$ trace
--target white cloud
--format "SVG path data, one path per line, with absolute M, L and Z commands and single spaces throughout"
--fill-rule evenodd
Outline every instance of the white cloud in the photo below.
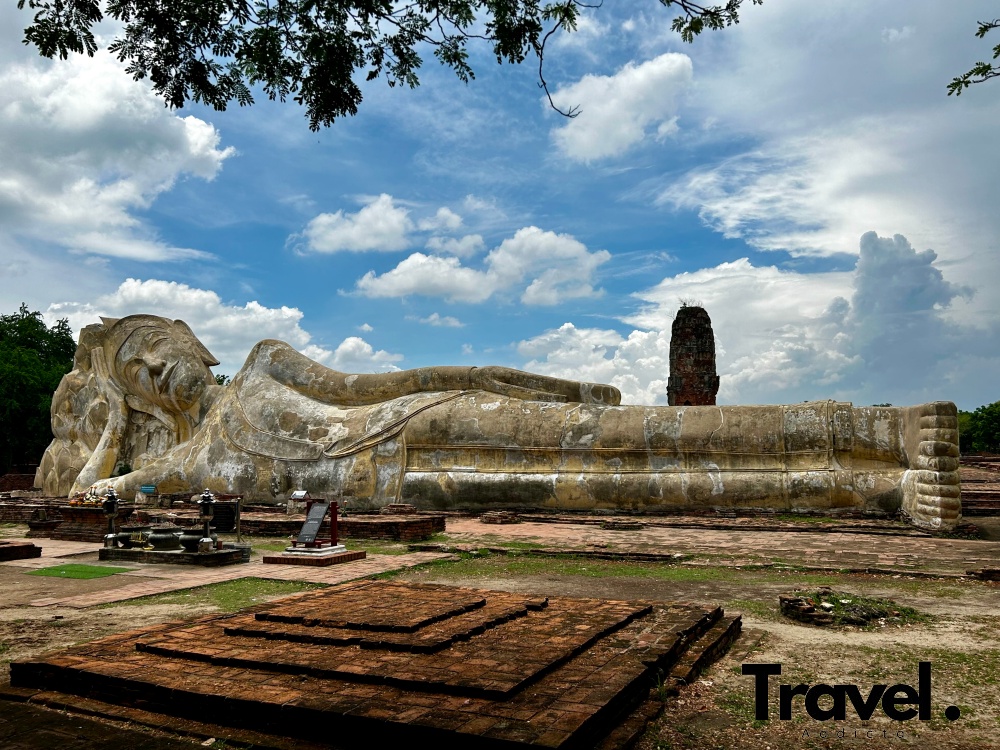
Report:
M 435 312 L 425 318 L 420 318 L 418 322 L 437 327 L 464 327 L 464 324 L 456 318 L 451 316 L 441 316 L 439 313 Z
M 418 223 L 419 229 L 427 231 L 443 230 L 446 231 L 456 231 L 462 224 L 462 217 L 457 214 L 446 207 L 440 207 L 433 217 L 423 219 Z
M 592 286 L 593 277 L 598 267 L 612 257 L 605 249 L 591 252 L 581 243 L 568 235 L 545 231 L 533 226 L 519 229 L 512 238 L 506 239 L 484 258 L 484 271 L 462 266 L 458 258 L 430 256 L 417 252 L 402 261 L 393 269 L 379 276 L 371 270 L 357 282 L 356 289 L 364 295 L 371 297 L 403 297 L 416 294 L 472 303 L 485 301 L 497 293 L 521 288 L 521 302 L 531 305 L 554 305 L 568 299 L 597 296 L 602 293 Z
M 554 305 L 568 299 L 597 296 L 601 293 L 590 285 L 597 268 L 612 257 L 607 250 L 589 252 L 585 245 L 567 234 L 558 234 L 532 226 L 518 230 L 513 237 L 505 240 L 486 257 L 491 272 L 503 287 L 515 285 L 528 276 L 535 276 L 521 295 L 521 302 L 532 305 Z
M 994 400 L 992 374 L 1000 367 L 1000 326 L 995 320 L 981 328 L 957 325 L 947 317 L 948 307 L 969 291 L 946 280 L 933 251 L 917 251 L 903 236 L 881 237 L 872 232 L 860 237 L 857 267 L 851 272 L 803 273 L 753 265 L 745 259 L 667 278 L 654 287 L 636 295 L 645 305 L 623 321 L 637 327 L 626 338 L 612 330 L 577 328 L 569 323 L 519 344 L 518 351 L 527 361 L 524 368 L 552 375 L 609 382 L 619 388 L 628 403 L 666 403 L 665 387 L 669 373 L 669 338 L 672 319 L 682 299 L 696 299 L 710 314 L 715 332 L 720 403 L 792 403 L 808 399 L 833 398 L 863 404 L 886 402 L 905 404 L 934 400 L 957 400 L 967 408 Z
M 599 59 L 601 48 L 600 43 L 609 31 L 609 26 L 600 22 L 594 13 L 583 13 L 578 16 L 576 30 L 570 33 L 562 32 L 558 33 L 554 39 L 556 48 L 563 50 L 574 50 L 584 54 L 588 58 L 595 61 Z
M 576 327 L 570 322 L 518 344 L 518 354 L 532 358 L 523 365 L 526 370 L 557 377 L 612 384 L 622 392 L 622 404 L 666 404 L 666 388 L 669 371 L 669 331 L 632 331 L 626 339 L 614 330 Z
M 916 247 L 934 247 L 953 282 L 976 289 L 974 298 L 955 302 L 948 314 L 965 324 L 1000 316 L 1000 288 L 983 280 L 1000 277 L 996 239 L 1000 234 L 1000 213 L 995 210 L 996 174 L 1000 173 L 1000 151 L 992 147 L 1000 103 L 996 96 L 946 97 L 945 87 L 952 77 L 971 67 L 976 20 L 992 11 L 991 3 L 970 1 L 943 16 L 936 2 L 915 0 L 902 6 L 889 3 L 768 3 L 742 16 L 740 24 L 713 43 L 692 49 L 699 75 L 687 104 L 694 119 L 713 121 L 713 130 L 690 136 L 726 146 L 726 158 L 710 155 L 707 162 L 679 178 L 671 172 L 657 195 L 660 204 L 697 211 L 708 226 L 731 238 L 740 238 L 759 248 L 819 257 L 858 250 L 857 237 L 872 229 L 886 236 L 902 231 Z M 751 144 L 734 152 L 731 145 L 739 141 Z M 913 45 L 918 29 L 922 43 Z
M 332 352 L 311 342 L 312 336 L 300 326 L 304 313 L 293 307 L 268 308 L 253 300 L 242 306 L 224 304 L 216 292 L 192 287 L 184 284 L 153 279 L 142 281 L 130 278 L 123 282 L 116 291 L 85 303 L 67 302 L 51 304 L 45 312 L 46 319 L 50 321 L 65 317 L 77 333 L 84 326 L 99 322 L 100 316 L 117 317 L 143 313 L 184 320 L 220 362 L 215 371 L 232 375 L 241 368 L 249 351 L 258 341 L 269 338 L 282 340 L 316 360 L 338 369 L 340 365 L 350 364 L 359 371 L 383 369 L 402 359 L 401 355 L 374 350 L 359 337 L 348 337 Z
M 358 326 L 358 330 L 365 332 L 370 332 L 374 330 L 372 326 L 367 323 L 364 323 Z
M 115 292 L 86 303 L 63 302 L 50 305 L 45 316 L 52 319 L 67 317 L 74 330 L 99 321 L 99 316 L 122 317 L 132 314 L 149 313 L 185 321 L 221 363 L 217 371 L 233 374 L 241 367 L 248 352 L 257 341 L 266 338 L 279 338 L 299 349 L 308 343 L 311 336 L 298 325 L 303 315 L 298 309 L 285 307 L 276 309 L 263 307 L 256 302 L 249 302 L 243 307 L 225 305 L 215 292 L 168 281 L 126 279 Z
M 386 252 L 404 250 L 409 244 L 408 233 L 415 229 L 408 210 L 394 204 L 392 196 L 384 193 L 368 201 L 358 212 L 352 214 L 339 210 L 335 213 L 322 213 L 313 218 L 301 233 L 290 237 L 289 242 L 298 252 L 334 253 L 344 251 L 360 252 L 367 251 L 381 251 Z
M 553 93 L 553 100 L 563 111 L 579 106 L 580 114 L 552 132 L 555 142 L 564 155 L 576 161 L 586 162 L 620 155 L 645 138 L 651 127 L 659 140 L 677 131 L 676 119 L 678 99 L 692 81 L 692 65 L 689 56 L 675 53 L 667 53 L 641 64 L 628 63 L 612 76 L 587 75 L 574 84 L 560 88 Z
M 428 239 L 426 247 L 432 251 L 454 255 L 460 257 L 468 257 L 480 252 L 486 247 L 482 236 L 478 234 L 472 234 L 457 238 L 449 238 L 434 236 Z
M 892 197 L 884 195 L 885 179 L 896 175 L 903 167 L 902 161 L 889 145 L 905 136 L 897 127 L 874 134 L 870 123 L 859 125 L 855 133 L 822 132 L 795 138 L 787 138 L 712 166 L 693 170 L 661 192 L 655 203 L 696 210 L 705 223 L 728 238 L 741 238 L 762 250 L 786 250 L 795 255 L 827 255 L 845 252 L 861 232 L 884 221 Z
M 303 354 L 333 369 L 344 372 L 377 372 L 400 369 L 393 364 L 403 359 L 402 355 L 389 353 L 383 350 L 376 351 L 371 345 L 362 338 L 353 336 L 345 339 L 333 352 L 314 346 L 309 346 L 303 349 Z
M 365 296 L 374 298 L 401 297 L 417 294 L 442 297 L 451 301 L 480 302 L 490 297 L 494 291 L 484 273 L 475 270 L 462 267 L 459 258 L 430 256 L 417 252 L 402 261 L 394 268 L 380 276 L 369 270 L 356 284 L 357 290 Z
M 187 174 L 211 181 L 235 150 L 219 148 L 220 135 L 212 125 L 193 116 L 179 117 L 167 109 L 145 84 L 133 81 L 111 55 L 100 52 L 93 58 L 75 54 L 65 61 L 12 62 L 0 71 L 0 89 L 5 93 L 0 108 L 0 152 L 4 153 L 0 190 L 0 224 L 7 233 L 77 251 L 147 261 L 208 257 L 201 249 L 175 247 L 164 241 L 137 215 Z

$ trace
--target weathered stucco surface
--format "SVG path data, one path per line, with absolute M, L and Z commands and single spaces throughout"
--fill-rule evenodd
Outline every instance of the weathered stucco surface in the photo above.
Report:
M 49 494 L 72 494 L 100 481 L 125 494 L 151 483 L 162 493 L 209 488 L 259 501 L 280 500 L 299 487 L 318 495 L 348 496 L 371 508 L 402 501 L 429 508 L 466 509 L 513 507 L 647 511 L 693 508 L 763 508 L 787 510 L 904 510 L 920 527 L 953 528 L 960 516 L 956 409 L 952 403 L 938 402 L 911 407 L 854 407 L 849 403 L 822 401 L 780 406 L 621 406 L 616 388 L 548 378 L 505 368 L 428 368 L 375 375 L 349 375 L 328 369 L 275 340 L 258 343 L 230 386 L 217 386 L 207 366 L 215 361 L 184 323 L 143 315 L 88 327 L 82 334 L 75 367 L 56 391 L 52 409 L 54 439 L 39 468 L 39 478 Z M 111 478 L 123 462 L 133 471 Z

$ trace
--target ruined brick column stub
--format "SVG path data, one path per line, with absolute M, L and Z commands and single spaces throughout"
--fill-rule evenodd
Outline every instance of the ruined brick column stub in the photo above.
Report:
M 680 406 L 715 405 L 719 384 L 719 378 L 716 371 L 714 335 L 709 315 L 703 308 L 694 306 L 681 306 L 672 324 L 669 359 L 670 371 L 667 390 L 669 406 Z

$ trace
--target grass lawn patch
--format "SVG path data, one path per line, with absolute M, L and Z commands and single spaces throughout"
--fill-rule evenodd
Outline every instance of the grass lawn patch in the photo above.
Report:
M 64 564 L 28 572 L 28 575 L 46 576 L 76 579 L 95 579 L 133 570 L 133 568 L 76 564 Z

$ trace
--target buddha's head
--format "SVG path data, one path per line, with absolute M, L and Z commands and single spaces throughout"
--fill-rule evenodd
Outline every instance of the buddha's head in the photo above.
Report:
M 209 367 L 219 363 L 184 322 L 151 315 L 133 315 L 119 319 L 102 318 L 105 327 L 104 350 L 115 379 L 126 392 L 155 404 L 169 412 L 186 412 L 199 401 L 205 390 L 216 383 Z

